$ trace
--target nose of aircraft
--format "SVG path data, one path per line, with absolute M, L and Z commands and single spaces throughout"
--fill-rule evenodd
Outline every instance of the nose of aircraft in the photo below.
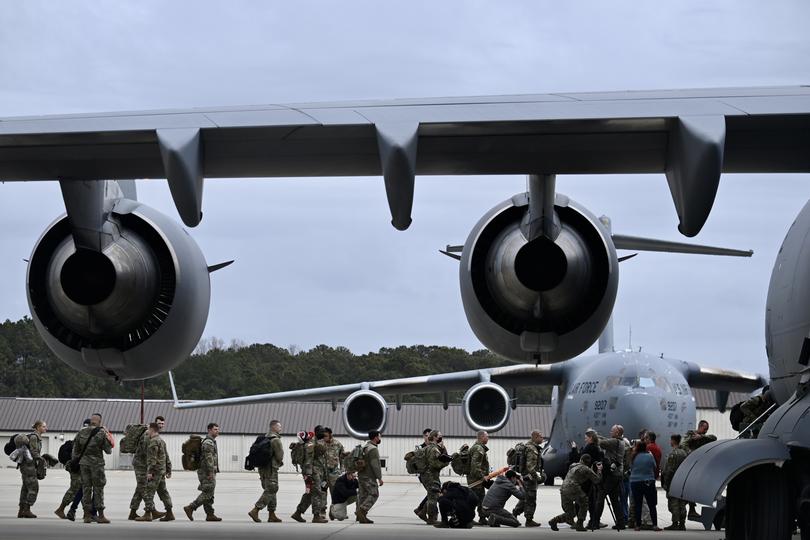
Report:
M 657 416 L 667 414 L 661 407 L 661 397 L 642 392 L 630 392 L 620 397 L 613 414 L 614 422 L 623 426 L 625 437 L 633 440 L 642 429 L 651 429 L 660 423 L 655 420 Z

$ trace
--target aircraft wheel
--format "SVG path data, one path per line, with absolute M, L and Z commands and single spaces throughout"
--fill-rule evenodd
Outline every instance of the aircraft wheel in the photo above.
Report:
M 726 503 L 726 540 L 790 540 L 792 535 L 793 516 L 792 516 L 788 482 L 784 470 L 773 465 L 757 466 L 742 473 L 729 484 Z

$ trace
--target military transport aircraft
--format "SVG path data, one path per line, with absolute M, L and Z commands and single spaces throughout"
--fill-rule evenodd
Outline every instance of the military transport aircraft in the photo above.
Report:
M 529 190 L 501 207 L 464 252 L 460 272 L 470 274 L 461 288 L 467 317 L 485 347 L 514 360 L 547 364 L 575 357 L 595 341 L 609 320 L 615 296 L 618 266 L 604 243 L 605 234 L 555 193 L 556 174 L 627 173 L 664 173 L 670 188 L 682 235 L 696 236 L 710 214 L 722 172 L 810 172 L 810 86 L 787 87 L 565 94 L 303 104 L 16 118 L 0 118 L 0 181 L 59 180 L 67 213 L 49 226 L 35 246 L 28 266 L 27 291 L 32 317 L 41 336 L 57 356 L 81 372 L 119 379 L 141 379 L 161 374 L 184 360 L 198 343 L 207 319 L 210 291 L 209 268 L 197 245 L 173 220 L 134 200 L 133 178 L 166 178 L 181 220 L 192 228 L 202 220 L 203 177 L 383 176 L 393 226 L 402 231 L 410 225 L 415 175 L 530 174 Z M 800 264 L 773 274 L 794 296 L 774 293 L 769 326 L 771 376 L 795 389 L 808 356 L 798 354 L 810 329 L 810 301 L 796 302 L 803 290 L 796 283 L 808 283 L 810 265 Z M 799 471 L 778 481 L 799 493 L 810 486 L 810 458 L 793 448 L 810 449 L 810 440 L 792 438 L 792 427 L 774 426 L 778 446 L 759 446 L 751 459 L 718 481 L 724 486 L 732 476 L 759 463 L 783 463 L 790 443 L 790 461 Z M 504 251 L 503 240 L 513 241 L 509 256 L 497 260 L 518 280 L 505 283 L 502 298 L 475 297 L 494 276 L 481 275 L 489 253 Z M 768 530 L 766 519 L 746 510 L 745 532 Z M 795 239 L 790 256 L 801 262 L 810 257 Z M 510 304 L 528 288 L 535 300 L 525 305 Z M 786 403 L 786 410 L 810 411 L 810 403 Z M 745 501 L 753 490 L 747 482 L 735 488 Z M 503 235 L 519 223 L 523 239 Z M 801 508 L 810 514 L 810 498 Z

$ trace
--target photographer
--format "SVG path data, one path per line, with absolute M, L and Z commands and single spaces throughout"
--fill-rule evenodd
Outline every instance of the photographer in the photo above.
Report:
M 593 485 L 601 482 L 603 466 L 601 462 L 596 462 L 596 473 L 591 469 L 592 461 L 590 454 L 583 454 L 579 462 L 571 465 L 560 490 L 561 496 L 561 503 L 564 513 L 552 519 L 549 523 L 550 528 L 556 532 L 558 523 L 565 522 L 578 531 L 586 531 L 584 524 L 588 507 L 588 497 L 582 486 L 587 483 Z
M 438 500 L 438 504 L 441 517 L 441 521 L 433 525 L 438 528 L 472 528 L 476 509 L 479 504 L 478 496 L 471 489 L 454 482 L 445 482 L 441 488 L 441 494 Z
M 514 515 L 505 509 L 506 502 L 513 496 L 521 500 L 525 500 L 525 493 L 522 482 L 519 475 L 513 470 L 509 470 L 503 475 L 497 477 L 493 485 L 488 491 L 483 502 L 483 508 L 488 517 L 488 522 L 490 527 L 499 527 L 503 525 L 511 527 L 519 527 L 520 523 Z

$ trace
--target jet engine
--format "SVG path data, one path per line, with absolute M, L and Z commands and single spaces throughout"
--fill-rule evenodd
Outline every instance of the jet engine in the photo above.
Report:
M 347 397 L 343 405 L 343 423 L 349 434 L 358 439 L 366 439 L 369 432 L 374 430 L 382 432 L 384 430 L 387 418 L 387 404 L 384 398 L 378 393 L 368 390 L 358 390 Z
M 505 389 L 496 384 L 488 382 L 481 382 L 470 388 L 463 397 L 462 406 L 465 422 L 475 431 L 483 431 L 494 432 L 503 428 L 509 420 L 511 409 L 511 400 Z
M 146 205 L 123 199 L 116 204 L 105 225 L 106 241 L 100 251 L 76 248 L 69 219 L 63 216 L 50 225 L 37 242 L 30 259 L 27 276 L 27 296 L 34 323 L 49 348 L 71 367 L 89 374 L 127 380 L 149 378 L 165 372 L 187 358 L 197 344 L 206 324 L 210 300 L 209 272 L 203 254 L 189 235 L 172 220 Z
M 587 349 L 598 337 L 609 320 L 615 300 L 618 282 L 616 251 L 609 232 L 589 210 L 560 194 L 556 194 L 554 201 L 554 221 L 560 231 L 554 240 L 542 235 L 529 242 L 523 232 L 528 213 L 528 194 L 521 194 L 499 204 L 482 217 L 471 232 L 463 248 L 460 269 L 461 296 L 467 319 L 476 336 L 487 348 L 504 357 L 520 361 L 554 362 L 572 358 Z

